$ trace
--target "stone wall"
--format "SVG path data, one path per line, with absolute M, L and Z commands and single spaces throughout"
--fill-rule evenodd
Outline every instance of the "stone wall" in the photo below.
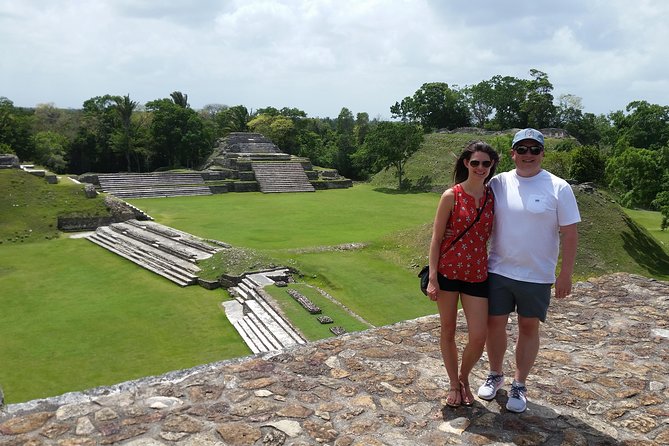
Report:
M 0 154 L 0 168 L 18 168 L 20 167 L 20 163 L 19 159 L 16 155 L 12 154 Z
M 59 216 L 57 220 L 57 228 L 62 231 L 68 232 L 87 231 L 91 231 L 101 226 L 105 226 L 115 222 L 115 218 L 110 216 L 90 217 L 85 216 L 77 217 Z

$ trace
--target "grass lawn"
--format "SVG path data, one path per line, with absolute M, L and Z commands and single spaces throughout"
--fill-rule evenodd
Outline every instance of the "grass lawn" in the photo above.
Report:
M 634 210 L 625 208 L 624 211 L 628 215 L 636 222 L 646 228 L 651 235 L 663 246 L 665 250 L 669 253 L 669 230 L 661 230 L 662 214 L 656 211 Z
M 105 216 L 109 215 L 108 211 L 101 196 L 94 199 L 86 199 L 82 185 L 78 185 L 66 179 L 62 179 L 57 185 L 49 184 L 43 179 L 16 169 L 1 169 L 0 174 L 0 239 L 0 244 L 24 243 L 58 238 L 60 234 L 57 228 L 57 219 L 59 215 L 72 215 Z
M 360 331 L 371 327 L 352 315 L 345 308 L 322 295 L 315 288 L 303 283 L 290 284 L 288 288 L 269 287 L 265 289 L 275 300 L 279 304 L 287 318 L 293 323 L 308 340 L 312 341 L 335 336 L 329 329 L 334 326 L 344 327 L 348 331 Z M 304 296 L 321 309 L 322 313 L 313 315 L 305 309 L 292 297 L 288 293 L 287 289 L 294 289 Z M 328 316 L 334 321 L 330 324 L 321 324 L 316 317 L 321 316 Z
M 326 290 L 344 305 L 373 325 L 380 326 L 414 318 L 437 312 L 436 305 L 421 293 L 418 286 L 418 280 L 415 273 L 385 259 L 378 249 L 373 247 L 360 250 L 302 254 L 294 257 L 296 264 L 307 276 L 303 279 Z
M 368 184 L 361 184 L 349 189 L 330 190 L 311 193 L 264 194 L 256 192 L 224 194 L 194 197 L 178 197 L 166 199 L 138 199 L 130 201 L 161 223 L 206 238 L 212 238 L 227 242 L 235 246 L 267 250 L 286 248 L 299 248 L 336 245 L 344 243 L 372 241 L 395 231 L 422 224 L 434 218 L 438 197 L 432 193 L 410 194 L 396 194 L 380 192 Z
M 248 355 L 250 351 L 224 316 L 219 304 L 225 297 L 223 292 L 209 291 L 197 286 L 182 288 L 122 258 L 100 248 L 85 239 L 62 239 L 43 242 L 2 246 L 0 260 L 0 382 L 4 390 L 7 403 L 25 401 L 166 372 L 224 359 Z

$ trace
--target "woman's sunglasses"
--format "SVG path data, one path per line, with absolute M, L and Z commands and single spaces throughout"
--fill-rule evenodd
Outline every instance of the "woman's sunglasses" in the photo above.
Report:
M 470 166 L 477 168 L 480 164 L 481 165 L 485 168 L 489 168 L 492 164 L 492 162 L 490 161 L 486 161 L 470 160 L 469 162 Z
M 539 155 L 543 150 L 543 148 L 539 146 L 528 147 L 524 146 L 518 146 L 514 148 L 515 152 L 521 155 L 525 155 L 528 151 L 533 155 Z

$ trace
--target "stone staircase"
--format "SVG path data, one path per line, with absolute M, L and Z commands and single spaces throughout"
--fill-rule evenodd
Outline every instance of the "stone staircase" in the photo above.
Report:
M 204 181 L 200 173 L 168 173 L 127 173 L 99 174 L 98 178 L 102 191 L 124 199 L 133 198 L 150 198 L 184 196 L 203 195 L 211 195 L 211 191 Z
M 300 344 L 305 344 L 306 340 L 272 307 L 271 299 L 262 287 L 272 284 L 289 273 L 287 269 L 278 269 L 273 271 L 246 275 L 238 285 L 227 289 L 236 299 L 222 303 L 227 317 L 254 354 L 279 350 Z
M 196 261 L 208 258 L 225 247 L 223 246 L 213 246 L 194 236 L 154 222 L 133 220 L 129 220 L 122 223 L 117 223 L 97 228 L 95 232 L 86 238 L 94 243 L 182 286 L 196 284 L 200 268 L 196 265 Z
M 272 161 L 252 161 L 252 169 L 261 192 L 266 193 L 295 192 L 314 192 L 315 190 L 305 172 L 304 168 L 300 162 Z

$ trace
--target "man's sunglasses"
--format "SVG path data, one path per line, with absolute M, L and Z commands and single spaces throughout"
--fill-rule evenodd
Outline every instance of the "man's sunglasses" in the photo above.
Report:
M 528 151 L 533 155 L 539 155 L 543 150 L 544 149 L 540 146 L 527 147 L 525 146 L 518 146 L 514 148 L 515 152 L 521 155 L 525 155 Z
M 477 168 L 480 164 L 481 165 L 485 168 L 489 168 L 492 164 L 492 162 L 490 161 L 486 161 L 470 160 L 469 162 L 470 166 Z

